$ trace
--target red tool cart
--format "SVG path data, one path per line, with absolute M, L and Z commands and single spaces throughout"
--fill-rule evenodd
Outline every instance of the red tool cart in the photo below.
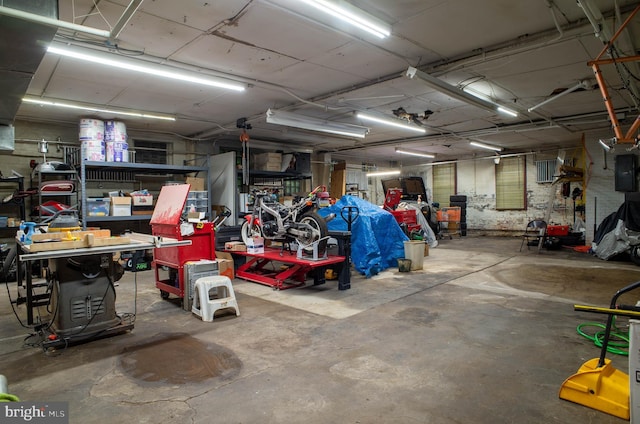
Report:
M 401 227 L 405 227 L 407 235 L 409 235 L 415 231 L 420 231 L 421 227 L 417 222 L 417 210 L 413 209 L 403 210 L 398 210 L 396 209 L 401 202 L 403 190 L 400 188 L 392 188 L 387 190 L 383 207 L 393 215 L 395 219 Z
M 174 238 L 178 240 L 191 240 L 192 244 L 187 246 L 172 247 L 154 250 L 153 268 L 155 273 L 156 287 L 160 289 L 161 296 L 166 299 L 171 293 L 183 299 L 183 307 L 187 308 L 189 302 L 184 301 L 186 293 L 184 273 L 185 262 L 204 259 L 213 260 L 215 256 L 214 224 L 210 222 L 193 224 L 193 233 L 189 234 L 191 229 L 184 236 L 181 230 L 180 220 L 190 187 L 189 183 L 180 185 L 164 186 L 161 191 L 150 222 L 153 236 L 162 236 Z

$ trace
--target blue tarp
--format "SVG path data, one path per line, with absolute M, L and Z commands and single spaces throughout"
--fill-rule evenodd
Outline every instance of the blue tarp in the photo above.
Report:
M 391 213 L 371 203 L 354 196 L 344 196 L 332 206 L 323 208 L 318 211 L 321 216 L 326 216 L 333 212 L 337 216 L 327 224 L 330 231 L 347 231 L 347 211 L 342 209 L 347 206 L 356 206 L 359 210 L 359 218 L 352 224 L 351 251 L 351 259 L 357 271 L 363 274 L 368 278 L 390 267 L 397 267 L 397 258 L 404 258 L 404 241 L 409 240 Z M 342 218 L 341 211 L 343 211 L 344 219 Z

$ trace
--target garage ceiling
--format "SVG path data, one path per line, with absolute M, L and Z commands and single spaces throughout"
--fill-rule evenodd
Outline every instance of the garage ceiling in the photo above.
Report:
M 374 163 L 381 167 L 468 158 L 493 154 L 468 144 L 472 139 L 503 148 L 502 153 L 549 150 L 579 145 L 582 137 L 611 127 L 602 97 L 587 62 L 598 56 L 604 45 L 593 29 L 597 26 L 601 37 L 611 36 L 637 5 L 637 0 L 616 0 L 353 0 L 349 2 L 391 25 L 391 36 L 380 39 L 318 11 L 301 0 L 144 0 L 59 0 L 59 20 L 110 31 L 120 23 L 126 23 L 114 40 L 59 28 L 53 43 L 75 45 L 147 62 L 196 71 L 204 75 L 219 76 L 244 84 L 246 91 L 239 92 L 159 78 L 46 53 L 27 90 L 28 96 L 176 116 L 176 122 L 144 120 L 22 103 L 15 119 L 73 124 L 88 116 L 126 121 L 130 135 L 168 133 L 219 145 L 239 143 L 238 118 L 246 118 L 252 128 L 248 132 L 256 148 L 264 141 L 285 150 L 304 149 L 330 153 L 333 160 Z M 363 140 L 266 123 L 267 109 L 289 111 L 312 118 L 369 127 L 369 132 Z M 480 93 L 519 113 L 517 118 L 470 105 L 404 75 L 412 66 L 457 88 Z M 602 69 L 616 110 L 627 128 L 637 114 L 637 85 L 634 79 L 625 87 L 615 66 Z M 422 135 L 358 119 L 356 111 L 398 120 L 392 111 L 400 108 L 417 116 L 431 110 L 427 120 L 418 119 L 428 132 Z M 615 46 L 623 56 L 636 55 L 640 42 L 640 14 L 633 19 Z M 528 112 L 530 108 L 583 81 L 583 87 Z M 396 154 L 397 147 L 436 155 L 434 160 Z M 131 2 L 133 13 L 128 21 L 120 19 Z M 637 63 L 627 63 L 627 69 L 639 78 Z

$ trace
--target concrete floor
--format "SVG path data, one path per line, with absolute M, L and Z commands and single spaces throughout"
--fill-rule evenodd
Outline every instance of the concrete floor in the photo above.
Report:
M 132 332 L 48 353 L 37 347 L 26 347 L 22 342 L 31 331 L 21 326 L 12 312 L 4 287 L 0 292 L 0 372 L 8 377 L 11 392 L 26 400 L 69 401 L 71 423 L 382 423 L 617 423 L 625 421 L 558 398 L 559 386 L 587 360 L 599 356 L 599 349 L 575 332 L 576 325 L 586 321 L 604 322 L 606 316 L 574 312 L 573 303 L 607 306 L 617 289 L 640 279 L 640 268 L 628 262 L 608 262 L 569 250 L 519 252 L 520 238 L 468 237 L 444 241 L 424 260 L 424 270 L 402 273 L 392 268 L 368 280 L 352 273 L 352 289 L 338 292 L 336 280 L 320 286 L 281 291 L 236 279 L 234 283 L 242 315 L 225 314 L 208 323 L 183 310 L 175 300 L 161 300 L 151 272 L 137 273 L 137 291 L 130 272 L 118 284 L 117 311 L 136 313 L 135 327 Z M 627 357 L 608 355 L 617 369 L 628 371 Z M 635 305 L 637 294 L 622 299 Z M 24 319 L 24 305 L 16 311 Z M 15 282 L 8 287 L 15 296 Z

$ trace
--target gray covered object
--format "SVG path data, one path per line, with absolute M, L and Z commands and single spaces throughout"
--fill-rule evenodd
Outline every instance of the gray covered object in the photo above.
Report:
M 640 233 L 633 231 L 627 229 L 623 220 L 618 219 L 614 230 L 606 233 L 598 243 L 592 243 L 592 249 L 596 256 L 604 260 L 608 260 L 613 257 L 628 250 L 632 246 L 640 244 Z

